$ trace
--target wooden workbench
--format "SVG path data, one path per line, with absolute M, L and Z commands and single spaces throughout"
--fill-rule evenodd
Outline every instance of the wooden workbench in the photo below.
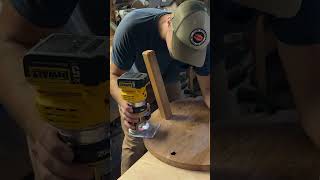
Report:
M 148 152 L 144 155 L 144 156 L 137 161 L 130 169 L 121 176 L 118 180 L 209 180 L 210 178 L 210 172 L 193 171 L 177 168 L 166 164 L 157 159 L 152 155 Z

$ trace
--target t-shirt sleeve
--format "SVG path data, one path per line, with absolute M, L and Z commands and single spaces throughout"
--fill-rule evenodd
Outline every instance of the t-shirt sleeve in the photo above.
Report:
M 210 44 L 207 48 L 206 58 L 203 66 L 201 67 L 195 67 L 194 69 L 197 75 L 202 76 L 208 76 L 210 73 L 210 66 L 211 62 L 209 61 L 211 61 L 210 54 Z
M 136 53 L 134 38 L 134 35 L 127 24 L 122 24 L 120 23 L 115 33 L 113 41 L 111 56 L 111 60 L 116 66 L 122 70 L 129 70 L 132 66 L 134 64 Z
M 79 0 L 11 0 L 11 2 L 14 7 L 20 15 L 24 17 L 29 21 L 34 24 L 40 27 L 53 28 L 60 27 L 67 23 L 67 22 L 76 6 Z

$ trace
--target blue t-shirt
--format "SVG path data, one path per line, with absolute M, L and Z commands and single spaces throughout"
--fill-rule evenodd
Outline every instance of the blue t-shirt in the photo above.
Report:
M 21 16 L 25 17 L 28 21 L 37 26 L 51 28 L 64 27 L 65 32 L 69 32 L 83 34 L 93 34 L 102 36 L 106 36 L 108 33 L 109 21 L 108 16 L 105 15 L 108 10 L 108 6 L 109 2 L 105 1 L 71 0 L 10 0 L 13 6 Z
M 169 53 L 165 40 L 161 39 L 158 27 L 158 21 L 161 16 L 170 13 L 170 12 L 164 10 L 153 8 L 145 8 L 141 9 L 138 9 L 131 12 L 126 15 L 118 26 L 113 39 L 112 62 L 119 68 L 123 70 L 130 70 L 133 66 L 140 72 L 146 72 L 146 68 L 144 62 L 142 54 L 144 50 L 155 50 L 160 70 L 163 76 L 165 82 L 172 82 L 177 81 L 177 79 L 179 72 L 185 71 L 190 65 L 183 63 L 172 58 Z M 198 75 L 205 76 L 210 75 L 210 48 L 207 48 L 207 54 L 205 64 L 201 67 L 195 67 L 195 71 Z
M 31 1 L 27 0 L 11 0 L 11 2 L 20 15 L 21 15 L 34 24 L 40 27 L 60 27 L 66 23 L 70 17 L 72 13 L 79 1 L 80 0 L 35 0 Z

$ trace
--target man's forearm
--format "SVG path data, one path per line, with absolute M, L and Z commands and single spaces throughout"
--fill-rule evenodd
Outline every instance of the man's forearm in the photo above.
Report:
M 111 74 L 110 77 L 110 93 L 114 100 L 119 104 L 125 103 L 124 102 L 124 101 L 121 96 L 121 91 L 119 87 L 118 86 L 117 82 L 118 76 L 114 75 Z
M 122 70 L 118 68 L 115 64 L 111 63 L 110 66 L 110 93 L 114 100 L 120 105 L 124 103 L 125 103 L 125 101 L 121 96 L 121 90 L 118 86 L 117 81 L 120 76 L 127 71 L 123 70 Z
M 32 88 L 26 81 L 24 77 L 22 58 L 26 50 L 24 47 L 16 43 L 8 41 L 0 41 L 0 52 L 1 56 L 0 61 L 0 81 L 1 85 L 0 92 L 0 103 L 4 106 L 11 116 L 17 123 L 21 127 L 28 133 L 30 132 L 39 125 L 40 117 L 37 111 L 35 104 L 35 92 Z

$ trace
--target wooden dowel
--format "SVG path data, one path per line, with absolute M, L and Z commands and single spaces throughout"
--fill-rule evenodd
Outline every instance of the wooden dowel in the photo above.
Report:
M 169 101 L 168 98 L 165 88 L 161 73 L 159 67 L 156 57 L 155 51 L 151 50 L 147 50 L 142 53 L 147 70 L 151 83 L 153 90 L 159 109 L 162 118 L 167 119 L 167 120 L 171 118 L 172 114 Z

